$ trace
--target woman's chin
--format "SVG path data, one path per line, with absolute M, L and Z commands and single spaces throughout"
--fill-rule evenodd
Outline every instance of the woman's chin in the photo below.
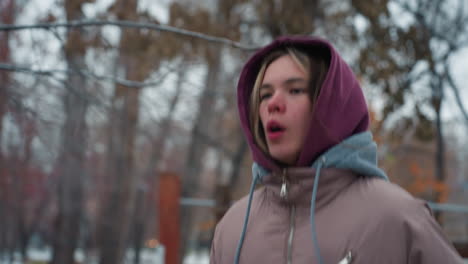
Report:
M 270 152 L 272 157 L 276 160 L 283 164 L 288 165 L 293 165 L 295 164 L 297 159 L 297 155 L 296 154 L 292 155 L 285 155 L 284 153 L 278 154 L 273 153 L 275 152 Z

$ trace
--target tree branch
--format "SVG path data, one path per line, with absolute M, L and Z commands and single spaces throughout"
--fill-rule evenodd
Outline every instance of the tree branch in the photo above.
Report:
M 444 41 L 449 45 L 450 49 L 460 47 L 463 43 L 457 43 L 457 39 L 449 38 L 443 34 L 446 32 L 440 32 L 435 29 L 435 25 L 433 24 L 430 25 L 426 19 L 428 14 L 423 13 L 422 8 L 417 9 L 413 9 L 407 2 L 403 1 L 396 1 L 396 5 L 397 4 L 404 10 L 414 16 L 415 20 L 425 29 L 430 33 L 430 35 L 437 39 Z M 457 17 L 451 21 L 445 21 L 452 27 L 453 22 L 458 26 L 457 20 L 463 21 L 462 18 Z M 461 34 L 457 34 L 456 37 L 462 36 Z M 430 22 L 434 23 L 434 17 Z M 419 3 L 417 7 L 420 7 Z M 465 19 L 468 19 L 466 16 Z
M 157 80 L 142 82 L 135 81 L 124 79 L 119 78 L 112 76 L 98 75 L 86 70 L 79 69 L 71 70 L 62 69 L 40 70 L 35 70 L 30 68 L 9 64 L 0 63 L 0 70 L 19 72 L 35 75 L 53 76 L 56 74 L 80 74 L 86 77 L 91 78 L 96 80 L 107 81 L 111 81 L 117 84 L 129 87 L 136 88 L 141 88 L 155 86 L 159 86 L 164 79 L 166 75 L 170 73 L 170 71 L 167 72 L 158 77 Z
M 130 28 L 147 29 L 159 31 L 164 31 L 186 36 L 192 37 L 204 40 L 218 43 L 230 46 L 247 51 L 253 51 L 259 48 L 255 46 L 248 46 L 231 40 L 226 38 L 212 36 L 198 32 L 196 32 L 165 25 L 151 23 L 127 21 L 123 20 L 74 20 L 76 21 L 49 23 L 44 23 L 17 25 L 0 24 L 0 31 L 10 31 L 32 29 L 47 29 L 63 27 L 70 28 L 96 26 L 100 27 L 105 26 L 113 26 Z
M 459 107 L 468 125 L 468 114 L 465 108 L 464 107 L 458 88 L 455 83 L 449 71 L 448 65 L 446 62 L 445 68 L 446 66 L 445 76 L 447 81 L 449 85 L 452 89 L 454 93 L 456 100 L 457 104 Z
M 204 133 L 198 130 L 195 130 L 195 132 L 194 136 L 199 136 L 203 143 L 209 146 L 218 150 L 221 150 L 224 154 L 230 158 L 234 157 L 235 153 L 234 153 L 224 146 L 221 141 L 219 141 Z

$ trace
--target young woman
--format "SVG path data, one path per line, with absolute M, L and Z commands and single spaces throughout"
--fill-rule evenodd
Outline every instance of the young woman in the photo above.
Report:
M 357 80 L 349 67 L 329 43 L 321 39 L 304 37 L 282 37 L 260 50 L 244 66 L 238 86 L 238 104 L 241 122 L 254 159 L 251 193 L 232 206 L 217 226 L 212 246 L 210 262 L 218 264 L 237 263 L 334 263 L 399 263 L 463 263 L 460 258 L 435 221 L 427 205 L 422 200 L 416 199 L 396 185 L 389 183 L 386 175 L 377 165 L 377 148 L 368 129 L 369 115 L 364 96 Z M 257 183 L 264 185 L 255 191 Z

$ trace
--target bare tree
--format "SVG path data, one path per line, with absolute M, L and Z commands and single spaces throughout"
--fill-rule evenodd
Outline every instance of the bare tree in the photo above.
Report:
M 0 25 L 0 30 L 9 31 L 31 29 L 44 29 L 59 28 L 63 27 L 68 28 L 78 28 L 94 26 L 104 26 L 111 25 L 122 29 L 126 28 L 141 29 L 148 29 L 158 31 L 174 33 L 180 36 L 184 36 L 207 41 L 214 43 L 222 44 L 243 50 L 248 50 L 252 51 L 259 48 L 256 46 L 251 46 L 240 43 L 227 38 L 219 37 L 190 30 L 183 29 L 176 27 L 154 23 L 149 23 L 124 20 L 79 20 L 75 21 L 72 21 L 60 23 L 55 23 L 51 22 L 45 23 L 40 23 L 25 25 Z
M 436 143 L 436 151 L 434 159 L 435 178 L 442 183 L 446 180 L 445 155 L 445 148 L 441 113 L 443 104 L 446 100 L 447 88 L 451 88 L 454 92 L 457 104 L 468 123 L 468 116 L 462 102 L 459 98 L 458 87 L 453 83 L 448 63 L 449 59 L 460 49 L 468 46 L 468 32 L 465 25 L 468 20 L 468 15 L 464 6 L 464 1 L 439 1 L 435 2 L 424 0 L 419 0 L 414 2 L 400 1 L 377 1 L 373 5 L 366 1 L 353 0 L 352 4 L 357 13 L 366 18 L 370 25 L 365 31 L 363 42 L 366 46 L 362 49 L 360 60 L 360 73 L 372 83 L 381 88 L 387 98 L 383 111 L 384 120 L 400 109 L 411 100 L 415 101 L 415 121 L 403 118 L 400 123 L 407 127 L 412 126 L 416 123 L 415 136 L 422 140 L 429 141 L 434 139 Z M 389 7 L 399 8 L 400 12 L 412 18 L 411 22 L 403 26 L 398 23 L 396 15 L 392 15 L 392 11 Z M 435 117 L 430 116 L 427 111 L 421 111 L 423 105 L 432 109 Z M 416 90 L 421 83 L 425 83 L 425 93 Z M 439 201 L 439 194 L 434 193 L 434 200 Z
M 8 91 L 10 82 L 10 74 L 5 71 L 0 71 L 0 194 L 0 222 L 5 223 L 0 226 L 0 251 L 7 251 L 11 244 L 8 233 L 9 233 L 9 228 L 8 197 L 8 182 L 6 168 L 5 157 L 3 153 L 4 146 L 2 140 L 3 132 L 3 121 L 7 108 Z M 14 16 L 15 0 L 9 0 L 0 2 L 0 23 L 12 24 L 14 20 Z M 9 42 L 10 36 L 9 32 L 0 32 L 0 61 L 6 62 L 10 62 L 10 49 Z
M 7 91 L 9 83 L 10 75 L 7 71 L 0 71 L 0 120 L 2 120 L 4 116 L 6 110 L 7 98 Z M 7 24 L 12 24 L 14 19 L 14 10 L 15 4 L 14 0 L 8 0 L 0 2 L 0 22 Z M 9 42 L 10 36 L 9 32 L 0 32 L 0 61 L 5 62 L 10 62 L 10 51 Z M 0 135 L 2 131 L 3 123 L 4 122 L 0 122 Z M 2 143 L 0 140 L 0 151 L 1 149 Z M 1 167 L 1 154 L 0 156 L 0 169 Z
M 117 85 L 113 94 L 110 122 L 107 170 L 109 180 L 109 187 L 101 217 L 99 243 L 101 264 L 117 264 L 122 262 L 125 255 L 129 237 L 131 218 L 134 211 L 135 188 L 137 179 L 134 164 L 134 158 L 136 131 L 139 115 L 139 104 L 140 89 L 130 88 L 123 85 Z M 142 81 L 152 72 L 157 65 L 158 59 L 148 60 L 148 52 L 154 43 L 154 39 L 145 37 L 145 34 L 137 29 L 123 29 L 120 40 L 120 51 L 117 65 L 119 70 L 124 73 L 125 77 L 131 80 Z M 112 10 L 120 20 L 138 20 L 139 16 L 137 12 L 137 0 L 124 1 L 120 0 L 114 3 Z
M 399 2 L 402 8 L 409 12 L 415 17 L 417 25 L 429 44 L 432 41 L 437 41 L 440 46 L 445 44 L 446 48 L 443 52 L 434 47 L 429 49 L 430 55 L 427 59 L 429 64 L 428 73 L 430 77 L 431 103 L 436 114 L 436 119 L 435 121 L 437 149 L 435 159 L 436 163 L 436 179 L 443 183 L 445 179 L 445 147 L 441 114 L 442 105 L 445 100 L 446 89 L 450 87 L 454 92 L 455 97 L 457 98 L 456 102 L 460 109 L 468 125 L 468 118 L 463 104 L 459 97 L 458 88 L 452 81 L 451 73 L 447 63 L 453 53 L 454 54 L 463 47 L 468 47 L 468 31 L 466 28 L 466 22 L 468 22 L 468 12 L 466 14 L 465 1 L 449 1 L 446 3 L 439 1 L 434 5 L 429 1 L 421 1 L 417 6 L 412 7 L 405 3 Z M 453 12 L 453 6 L 449 4 L 454 4 L 457 11 Z
M 86 78 L 80 74 L 73 74 L 74 69 L 84 69 L 86 66 L 85 60 L 86 48 L 86 43 L 82 31 L 73 29 L 68 31 L 64 51 L 68 67 L 71 70 L 67 77 L 65 93 L 63 99 L 63 104 L 65 115 L 65 123 L 63 127 L 62 134 L 61 154 L 58 160 L 57 167 L 60 172 L 58 179 L 57 190 L 58 214 L 56 220 L 56 234 L 54 238 L 53 264 L 74 263 L 74 254 L 80 240 L 80 234 L 83 212 L 83 206 L 84 180 L 86 173 L 84 166 L 86 143 L 86 125 L 85 118 L 88 106 L 86 86 L 87 86 Z M 83 15 L 81 9 L 83 1 L 65 1 L 64 6 L 67 20 L 81 19 Z
M 21 105 L 17 103 L 14 107 L 11 108 L 11 113 L 14 117 L 16 125 L 19 127 L 21 140 L 21 144 L 19 144 L 11 154 L 10 161 L 10 175 L 12 179 L 12 194 L 14 199 L 12 215 L 14 218 L 15 223 L 10 227 L 13 227 L 16 236 L 17 246 L 20 250 L 23 261 L 28 259 L 27 250 L 32 233 L 35 230 L 36 226 L 35 222 L 28 221 L 28 216 L 31 211 L 30 201 L 21 198 L 28 195 L 28 191 L 26 187 L 31 179 L 31 173 L 30 168 L 32 168 L 31 164 L 32 154 L 32 141 L 36 133 L 35 123 Z
M 204 135 L 209 135 L 212 128 L 214 113 L 211 109 L 215 103 L 215 97 L 213 96 L 218 86 L 218 77 L 220 73 L 220 47 L 214 47 L 209 51 L 211 60 L 208 63 L 208 70 L 203 91 L 200 97 L 198 105 L 198 109 L 191 134 L 191 142 L 188 149 L 185 177 L 182 188 L 182 195 L 185 197 L 193 197 L 198 192 L 200 175 L 202 173 L 204 157 L 207 145 L 204 141 Z M 182 242 L 183 248 L 189 238 L 192 238 L 193 222 L 192 208 L 183 208 L 181 220 L 182 236 L 184 236 Z
M 150 187 L 158 190 L 158 165 L 164 154 L 173 123 L 174 115 L 180 99 L 187 68 L 187 62 L 183 61 L 182 62 L 178 71 L 178 79 L 176 84 L 174 93 L 170 100 L 168 110 L 163 119 L 160 123 L 157 135 L 153 142 L 150 152 L 149 158 L 146 165 L 142 170 L 135 202 L 134 225 L 134 236 L 133 240 L 135 253 L 134 262 L 136 264 L 140 264 L 140 253 L 146 229 L 146 221 L 149 217 L 154 207 L 154 198 L 148 195 Z

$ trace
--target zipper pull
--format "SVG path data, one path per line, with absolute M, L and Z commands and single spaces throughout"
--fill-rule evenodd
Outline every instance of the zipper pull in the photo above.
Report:
M 280 197 L 284 199 L 286 199 L 288 194 L 287 185 L 286 173 L 286 169 L 283 169 L 282 178 L 282 183 L 280 191 Z
M 351 251 L 348 251 L 348 253 L 346 255 L 338 264 L 347 264 L 351 263 L 352 259 L 352 255 Z

